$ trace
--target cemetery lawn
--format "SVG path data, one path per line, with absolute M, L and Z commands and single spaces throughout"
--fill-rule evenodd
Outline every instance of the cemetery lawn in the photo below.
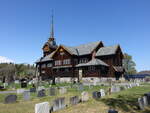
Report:
M 106 89 L 107 91 L 108 87 L 101 86 L 97 86 L 91 89 L 88 89 L 86 86 L 85 90 L 89 92 L 90 96 L 90 100 L 87 102 L 79 103 L 78 105 L 70 106 L 62 110 L 55 112 L 53 113 L 106 113 L 110 106 L 116 108 L 119 112 L 120 113 L 150 113 L 150 108 L 148 108 L 144 111 L 139 111 L 137 105 L 138 105 L 137 100 L 137 98 L 141 96 L 145 93 L 150 92 L 150 85 L 146 85 L 148 84 L 137 87 L 135 87 L 116 93 L 106 96 L 98 100 L 96 100 L 92 99 L 91 95 L 93 91 L 99 91 L 100 88 Z M 52 96 L 48 96 L 40 98 L 38 98 L 37 99 L 36 94 L 32 93 L 31 100 L 29 101 L 23 101 L 22 96 L 23 95 L 16 95 L 18 96 L 18 100 L 16 103 L 10 104 L 6 104 L 2 103 L 6 94 L 0 94 L 0 113 L 34 113 L 34 107 L 36 103 L 47 101 L 51 104 L 50 105 L 52 104 L 52 100 L 56 99 L 58 97 L 65 97 L 67 101 L 66 104 L 70 103 L 69 102 L 69 98 L 72 96 L 78 95 L 80 96 L 82 91 L 77 91 L 76 89 L 70 88 L 66 94 L 62 95 Z M 48 92 L 47 93 L 48 95 Z

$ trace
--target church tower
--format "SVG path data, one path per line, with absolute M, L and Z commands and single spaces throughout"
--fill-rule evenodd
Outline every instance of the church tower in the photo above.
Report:
M 50 54 L 57 49 L 58 46 L 57 46 L 54 36 L 54 31 L 53 18 L 53 13 L 52 11 L 51 22 L 51 29 L 50 36 L 48 40 L 44 45 L 42 49 L 43 49 L 43 55 L 44 57 Z

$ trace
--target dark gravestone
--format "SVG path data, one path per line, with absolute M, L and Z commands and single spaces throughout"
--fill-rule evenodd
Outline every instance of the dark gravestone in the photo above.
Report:
M 143 95 L 147 97 L 148 106 L 149 104 L 150 106 L 150 93 L 146 93 Z
M 72 97 L 70 99 L 70 103 L 71 105 L 75 105 L 79 103 L 79 97 L 77 96 Z
M 101 93 L 97 91 L 94 91 L 92 94 L 92 95 L 94 99 L 98 99 L 101 98 Z
M 21 88 L 26 88 L 27 86 L 27 80 L 26 79 L 22 79 L 21 82 Z
M 9 95 L 5 97 L 5 102 L 3 103 L 9 104 L 7 103 L 12 103 L 16 102 L 17 98 L 17 96 L 15 95 Z
M 33 93 L 37 92 L 36 91 L 36 88 L 30 88 L 30 92 Z
M 56 99 L 53 101 L 53 108 L 52 106 L 53 111 L 55 111 L 65 108 L 66 104 L 65 106 L 65 98 L 63 97 Z
M 107 111 L 109 112 L 107 113 L 118 113 L 118 111 L 111 109 Z
M 56 94 L 56 89 L 54 88 L 50 88 L 50 93 L 49 91 L 50 96 L 55 96 Z
M 42 90 L 38 91 L 38 95 L 36 96 L 41 97 L 42 97 L 46 96 L 45 91 L 43 88 Z
M 140 108 L 142 110 L 144 110 L 144 102 L 143 98 L 138 98 L 139 109 Z

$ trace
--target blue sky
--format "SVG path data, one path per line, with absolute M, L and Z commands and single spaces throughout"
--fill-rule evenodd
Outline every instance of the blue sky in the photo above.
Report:
M 102 40 L 106 46 L 110 45 L 119 44 L 121 45 L 123 51 L 133 56 L 133 60 L 135 61 L 137 65 L 136 67 L 138 71 L 142 70 L 146 70 L 150 69 L 150 52 L 149 54 L 150 44 L 150 0 L 0 0 L 0 56 L 4 56 L 9 58 L 13 60 L 18 63 L 29 63 L 31 64 L 38 58 L 42 55 L 42 47 L 49 37 L 50 33 L 50 23 L 51 9 L 54 9 L 54 17 L 55 37 L 58 44 L 63 44 L 71 46 Z

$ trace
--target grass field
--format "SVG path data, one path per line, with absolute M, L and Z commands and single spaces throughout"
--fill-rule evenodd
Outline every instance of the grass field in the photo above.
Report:
M 119 112 L 120 113 L 150 113 L 150 109 L 148 108 L 144 111 L 139 110 L 138 107 L 137 98 L 147 92 L 150 92 L 150 85 L 146 84 L 145 85 L 138 87 L 136 87 L 126 90 L 106 96 L 105 97 L 98 100 L 96 100 L 92 99 L 91 95 L 93 91 L 99 90 L 101 88 L 107 89 L 109 87 L 99 86 L 93 87 L 92 89 L 88 89 L 86 86 L 85 90 L 89 92 L 90 96 L 90 100 L 87 102 L 77 104 L 79 105 L 69 106 L 62 110 L 55 112 L 56 113 L 106 113 L 110 106 L 116 108 Z M 54 97 L 50 96 L 43 97 L 41 98 L 37 98 L 35 94 L 32 94 L 31 99 L 30 101 L 23 101 L 22 99 L 22 95 L 18 95 L 18 99 L 17 103 L 11 104 L 4 104 L 2 103 L 4 98 L 6 95 L 2 94 L 0 95 L 0 99 L 1 103 L 0 104 L 0 113 L 34 113 L 34 105 L 37 103 L 47 101 L 50 103 L 51 106 L 52 102 L 52 101 L 58 97 L 65 97 L 67 105 L 69 102 L 69 98 L 76 95 L 80 96 L 81 92 L 76 90 L 77 89 L 71 88 L 69 90 L 68 88 L 68 93 L 63 95 L 59 95 L 59 94 Z

